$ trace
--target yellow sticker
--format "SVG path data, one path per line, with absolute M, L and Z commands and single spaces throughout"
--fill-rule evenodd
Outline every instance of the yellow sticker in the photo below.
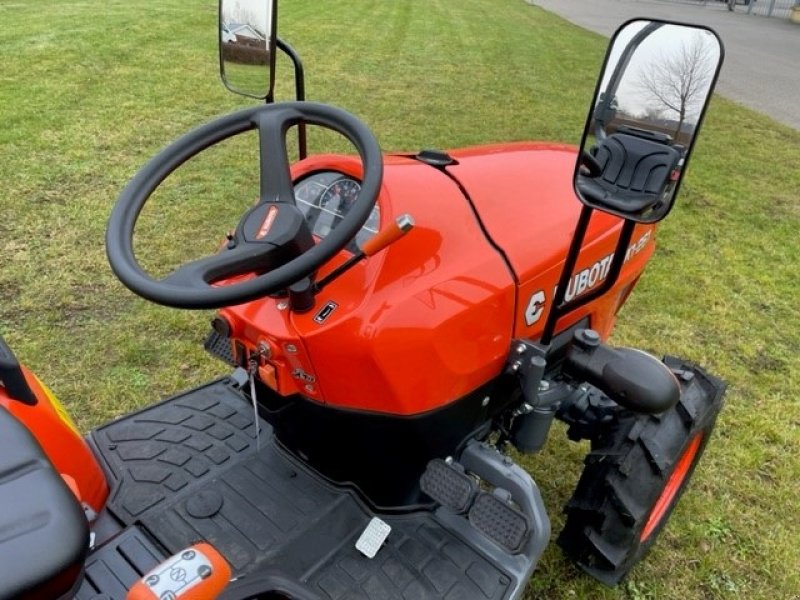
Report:
M 63 423 L 67 425 L 76 435 L 80 436 L 80 433 L 77 427 L 66 410 L 50 389 L 35 375 L 33 375 L 41 389 L 43 390 L 49 402 Z

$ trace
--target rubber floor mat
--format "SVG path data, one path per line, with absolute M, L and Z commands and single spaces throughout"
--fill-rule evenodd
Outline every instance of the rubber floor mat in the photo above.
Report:
M 246 398 L 228 380 L 220 380 L 106 425 L 92 433 L 93 444 L 110 472 L 111 490 L 109 509 L 125 525 L 141 527 L 170 554 L 201 540 L 207 540 L 228 559 L 237 577 L 255 577 L 264 570 L 301 583 L 320 597 L 330 599 L 449 599 L 502 599 L 510 593 L 511 580 L 504 572 L 439 524 L 428 511 L 402 515 L 377 515 L 393 527 L 385 544 L 374 559 L 368 559 L 355 549 L 356 541 L 374 515 L 351 490 L 334 487 L 290 457 L 278 445 L 267 423 L 262 422 L 261 449 L 257 452 L 252 410 Z

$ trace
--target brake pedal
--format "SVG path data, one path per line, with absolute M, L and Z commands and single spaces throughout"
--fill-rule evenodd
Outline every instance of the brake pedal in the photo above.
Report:
M 468 517 L 471 524 L 489 538 L 504 548 L 514 553 L 520 550 L 530 531 L 530 525 L 528 519 L 524 514 L 509 503 L 510 495 L 504 490 L 496 489 L 494 493 L 481 492 L 470 509 Z M 506 494 L 504 498 L 499 495 Z
M 477 482 L 466 474 L 457 464 L 449 464 L 441 459 L 433 459 L 428 463 L 427 467 L 420 480 L 420 486 L 423 491 L 441 505 L 457 513 L 463 513 L 467 511 L 477 491 Z

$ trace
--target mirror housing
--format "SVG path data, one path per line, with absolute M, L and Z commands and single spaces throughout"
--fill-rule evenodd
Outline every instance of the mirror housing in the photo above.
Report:
M 587 206 L 637 222 L 654 223 L 664 218 L 672 207 L 720 69 L 724 54 L 722 43 L 714 31 L 705 27 L 662 21 L 636 19 L 623 24 L 612 37 L 586 122 L 574 175 L 574 187 L 579 198 Z
M 218 28 L 220 76 L 226 88 L 235 93 L 249 97 L 271 101 L 274 85 L 276 38 L 277 4 L 276 0 L 219 0 Z

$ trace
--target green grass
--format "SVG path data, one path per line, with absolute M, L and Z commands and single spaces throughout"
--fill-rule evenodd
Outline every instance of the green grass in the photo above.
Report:
M 23 359 L 57 392 L 85 429 L 221 372 L 200 348 L 210 314 L 168 310 L 137 299 L 114 280 L 104 256 L 103 231 L 115 196 L 143 162 L 184 130 L 248 102 L 224 92 L 216 76 L 216 2 L 113 0 L 101 3 L 31 1 L 0 4 L 0 258 L 0 331 Z M 695 360 L 730 382 L 727 404 L 701 468 L 655 549 L 624 585 L 610 591 L 572 568 L 554 545 L 548 549 L 530 585 L 528 598 L 788 598 L 799 593 L 800 406 L 795 395 L 800 383 L 800 322 L 797 305 L 800 214 L 800 133 L 717 97 L 712 104 L 676 209 L 660 229 L 658 252 L 620 319 L 614 341 Z M 494 141 L 540 139 L 577 142 L 606 42 L 520 0 L 403 0 L 352 2 L 282 2 L 280 33 L 302 52 L 308 71 L 308 97 L 347 107 L 372 127 L 385 150 L 451 147 Z M 152 268 L 165 271 L 187 256 L 211 250 L 256 193 L 254 140 L 242 139 L 211 152 L 172 180 L 145 215 L 138 247 Z M 541 486 L 557 532 L 561 523 L 560 509 L 578 476 L 584 447 L 565 443 L 557 427 L 543 455 L 522 459 Z M 290 96 L 288 64 L 281 62 L 279 96 Z M 315 136 L 313 148 L 331 144 L 327 137 Z

